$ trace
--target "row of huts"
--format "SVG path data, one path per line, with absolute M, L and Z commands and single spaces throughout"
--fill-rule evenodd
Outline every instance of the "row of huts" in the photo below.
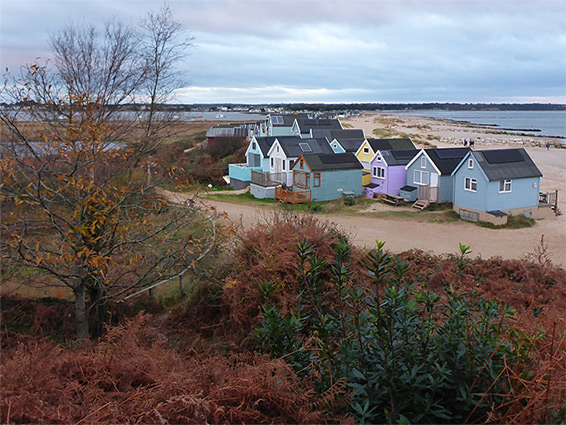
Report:
M 524 149 L 473 150 L 467 147 L 457 148 L 417 149 L 410 139 L 386 139 L 366 138 L 362 130 L 344 129 L 338 119 L 313 119 L 291 115 L 270 116 L 251 137 L 246 153 L 246 163 L 229 165 L 230 184 L 235 190 L 250 186 L 250 193 L 257 198 L 273 198 L 292 203 L 332 200 L 344 196 L 379 198 L 391 203 L 411 202 L 414 207 L 423 209 L 432 203 L 452 203 L 454 209 L 463 219 L 505 224 L 509 215 L 521 214 L 533 218 L 540 218 L 553 214 L 546 199 L 542 199 L 539 190 L 542 174 Z

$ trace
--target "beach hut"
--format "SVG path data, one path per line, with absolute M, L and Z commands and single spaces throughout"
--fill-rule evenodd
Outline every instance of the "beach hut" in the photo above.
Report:
M 364 186 L 364 196 L 372 198 L 379 194 L 400 195 L 401 188 L 405 186 L 407 181 L 407 173 L 406 166 L 418 152 L 415 148 L 406 150 L 378 150 L 376 154 L 370 163 L 371 175 L 371 179 L 370 183 Z
M 327 201 L 337 199 L 343 196 L 360 196 L 362 192 L 362 167 L 353 153 L 347 153 L 337 154 L 332 153 L 328 154 L 301 154 L 292 165 L 293 179 L 292 186 L 286 188 L 282 186 L 277 188 L 275 198 L 287 202 L 296 203 L 314 201 Z
M 454 183 L 454 192 L 453 209 L 464 219 L 472 221 L 484 221 L 496 224 L 505 224 L 509 215 L 523 215 L 530 218 L 540 218 L 554 214 L 549 208 L 539 208 L 539 194 L 541 173 L 524 148 L 516 149 L 499 149 L 480 151 L 469 151 L 452 172 Z
M 415 201 L 414 206 L 422 209 L 427 207 L 431 203 L 444 203 L 453 202 L 453 178 L 452 173 L 464 157 L 471 150 L 468 148 L 439 148 L 437 149 L 421 149 L 406 166 L 407 174 L 407 184 L 403 191 L 403 196 L 410 196 L 407 201 Z

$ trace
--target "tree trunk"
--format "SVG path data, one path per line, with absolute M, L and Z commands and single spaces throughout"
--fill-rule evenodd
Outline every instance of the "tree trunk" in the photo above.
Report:
M 91 304 L 90 325 L 90 333 L 91 337 L 97 338 L 103 335 L 106 329 L 106 325 L 110 322 L 110 317 L 108 305 L 104 297 L 107 292 L 96 286 L 91 286 L 88 292 Z
M 79 284 L 74 288 L 75 300 L 76 327 L 77 335 L 77 340 L 84 340 L 89 337 L 89 333 L 88 314 L 86 309 L 85 296 L 85 289 L 83 285 Z

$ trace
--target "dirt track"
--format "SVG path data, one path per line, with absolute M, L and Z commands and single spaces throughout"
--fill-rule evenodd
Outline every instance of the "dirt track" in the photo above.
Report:
M 425 250 L 437 254 L 458 252 L 459 243 L 471 245 L 472 255 L 484 258 L 499 256 L 505 259 L 519 258 L 534 251 L 539 246 L 542 234 L 552 262 L 565 268 L 566 264 L 566 248 L 563 231 L 557 231 L 557 226 L 564 226 L 564 216 L 550 219 L 539 220 L 534 227 L 521 229 L 506 229 L 494 230 L 480 227 L 472 223 L 461 221 L 453 223 L 426 223 L 400 219 L 390 219 L 334 214 L 319 214 L 320 219 L 334 223 L 352 237 L 354 244 L 363 247 L 373 247 L 376 240 L 385 241 L 387 248 L 393 252 L 402 252 L 413 248 Z M 231 221 L 236 225 L 241 225 L 245 228 L 262 222 L 274 208 L 269 206 L 243 205 L 207 200 L 206 202 L 221 211 L 226 212 Z

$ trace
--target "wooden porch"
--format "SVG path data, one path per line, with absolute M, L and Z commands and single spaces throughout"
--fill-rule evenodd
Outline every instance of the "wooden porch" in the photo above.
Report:
M 539 207 L 546 207 L 550 208 L 554 211 L 555 215 L 559 215 L 558 204 L 558 189 L 553 192 L 539 192 Z
M 426 208 L 432 203 L 438 203 L 438 186 L 432 187 L 429 185 L 418 185 L 418 198 L 416 202 L 411 206 L 414 208 L 420 209 L 421 211 Z
M 284 189 L 280 186 L 275 188 L 275 199 L 276 199 L 282 202 L 290 203 L 294 204 L 310 202 L 311 200 L 311 190 L 303 190 L 293 191 L 292 187 L 288 189 Z

